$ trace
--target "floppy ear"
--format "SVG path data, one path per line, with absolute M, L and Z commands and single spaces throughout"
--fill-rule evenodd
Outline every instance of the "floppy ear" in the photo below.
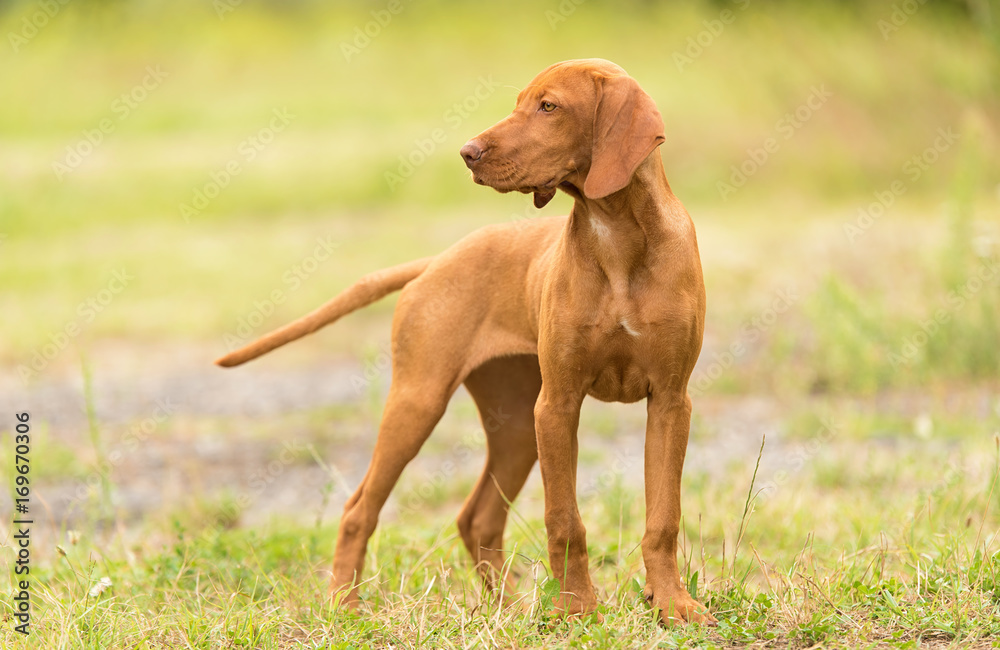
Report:
M 597 103 L 594 120 L 591 164 L 583 189 L 586 197 L 592 199 L 602 198 L 627 186 L 637 167 L 658 145 L 665 141 L 662 118 L 652 98 L 644 92 L 633 78 L 625 75 L 597 77 Z

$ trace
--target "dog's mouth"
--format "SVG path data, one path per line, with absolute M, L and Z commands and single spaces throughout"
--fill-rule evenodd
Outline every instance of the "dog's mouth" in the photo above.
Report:
M 480 173 L 473 172 L 472 176 L 475 183 L 490 187 L 502 193 L 506 193 L 515 191 L 525 194 L 533 194 L 533 203 L 535 207 L 540 209 L 549 203 L 554 198 L 556 189 L 560 184 L 559 179 L 554 176 L 541 183 L 533 183 L 509 173 L 500 178 Z
M 533 185 L 519 186 L 513 189 L 525 194 L 532 193 L 545 193 L 554 192 L 558 184 L 554 177 L 544 183 L 537 185 Z
M 558 178 L 554 176 L 541 183 L 531 182 L 527 179 L 516 177 L 509 174 L 502 176 L 492 173 L 472 172 L 472 179 L 477 184 L 490 187 L 502 193 L 506 193 L 514 191 L 524 193 L 541 193 L 554 192 L 559 183 Z

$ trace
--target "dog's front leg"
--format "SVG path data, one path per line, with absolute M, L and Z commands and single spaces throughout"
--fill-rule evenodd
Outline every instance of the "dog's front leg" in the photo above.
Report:
M 641 544 L 647 576 L 646 597 L 654 607 L 659 608 L 661 620 L 669 626 L 683 621 L 713 623 L 717 620 L 710 615 L 705 607 L 690 596 L 681 582 L 677 558 L 677 544 L 681 514 L 681 477 L 690 428 L 691 402 L 685 391 L 667 391 L 660 393 L 654 392 L 647 400 L 647 427 L 645 443 L 645 476 L 646 528 Z
M 549 388 L 543 381 L 543 385 L 535 407 L 535 421 L 538 451 L 545 496 L 545 521 L 551 570 L 561 586 L 561 593 L 555 602 L 556 610 L 565 615 L 588 614 L 596 610 L 596 598 L 589 571 L 585 529 L 578 508 L 576 493 L 576 476 L 578 452 L 577 433 L 583 395 L 575 395 Z

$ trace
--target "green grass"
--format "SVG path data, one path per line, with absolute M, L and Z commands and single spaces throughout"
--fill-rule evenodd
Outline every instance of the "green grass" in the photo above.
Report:
M 231 528 L 225 499 L 147 522 L 138 529 L 103 530 L 89 527 L 34 548 L 32 576 L 35 602 L 32 647 L 252 648 L 451 647 L 728 647 L 761 644 L 771 647 L 847 647 L 988 646 L 1000 630 L 1000 563 L 996 440 L 982 434 L 943 448 L 939 443 L 901 449 L 833 436 L 820 451 L 822 459 L 776 482 L 773 460 L 785 461 L 794 450 L 783 442 L 765 444 L 763 464 L 751 488 L 753 465 L 735 471 L 688 476 L 681 556 L 684 580 L 721 620 L 718 628 L 661 629 L 642 599 L 642 495 L 621 487 L 582 502 L 593 571 L 605 623 L 552 620 L 544 599 L 553 584 L 547 575 L 538 485 L 516 503 L 506 545 L 516 551 L 509 568 L 519 578 L 521 607 L 499 610 L 482 597 L 477 576 L 453 527 L 453 514 L 432 506 L 385 520 L 370 543 L 362 614 L 352 615 L 328 607 L 324 595 L 335 528 L 280 517 L 255 529 Z M 22 647 L 8 624 L 0 628 L 3 647 Z M 112 586 L 94 597 L 87 594 L 105 576 Z M 865 448 L 866 462 L 857 464 L 858 448 Z M 748 495 L 751 507 L 741 521 Z
M 77 522 L 37 527 L 32 548 L 33 633 L 28 646 L 13 633 L 9 598 L 0 602 L 2 647 L 147 648 L 551 647 L 608 648 L 659 647 L 990 647 L 1000 630 L 1000 497 L 997 484 L 1000 455 L 1000 412 L 981 414 L 983 394 L 926 396 L 911 420 L 905 392 L 897 404 L 845 398 L 799 400 L 774 422 L 757 469 L 750 454 L 726 467 L 714 461 L 720 433 L 701 424 L 685 478 L 680 556 L 683 581 L 721 620 L 717 628 L 662 629 L 642 599 L 644 573 L 639 546 L 643 528 L 643 499 L 633 480 L 640 458 L 610 464 L 602 455 L 581 454 L 581 465 L 599 473 L 600 489 L 580 492 L 592 568 L 604 623 L 552 619 L 544 596 L 556 587 L 547 571 L 541 486 L 536 479 L 514 505 L 507 534 L 511 573 L 518 577 L 519 606 L 500 610 L 486 598 L 453 524 L 459 503 L 471 486 L 482 450 L 468 438 L 476 425 L 470 398 L 459 397 L 421 456 L 432 462 L 406 472 L 369 547 L 361 613 L 352 615 L 328 606 L 325 589 L 336 529 L 325 507 L 331 491 L 340 489 L 337 476 L 328 470 L 320 509 L 275 516 L 263 524 L 245 526 L 243 496 L 262 497 L 242 482 L 177 498 L 127 524 L 116 502 L 125 485 L 126 464 L 91 484 L 76 510 Z M 292 461 L 302 468 L 338 455 L 349 443 L 351 428 L 368 427 L 374 418 L 362 397 L 352 405 L 303 411 L 258 421 L 240 415 L 192 422 L 180 414 L 162 424 L 156 438 L 188 446 L 207 433 L 237 450 L 252 443 L 264 445 L 263 461 L 276 460 L 288 440 L 311 447 Z M 612 419 L 634 432 L 642 421 L 635 406 L 587 404 L 581 428 L 582 451 L 598 448 Z M 89 477 L 118 448 L 110 442 L 133 422 L 99 428 L 89 454 L 77 456 L 64 469 L 70 477 Z M 46 468 L 65 461 L 63 449 L 46 443 L 32 449 L 32 467 Z M 440 470 L 461 445 L 470 445 L 472 462 L 462 463 L 442 482 Z M 728 398 L 717 396 L 696 401 L 696 409 L 710 413 Z M 112 586 L 89 596 L 104 577 Z

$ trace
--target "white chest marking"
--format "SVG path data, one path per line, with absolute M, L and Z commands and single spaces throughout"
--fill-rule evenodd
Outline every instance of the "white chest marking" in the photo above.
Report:
M 611 233 L 610 228 L 598 219 L 590 216 L 590 224 L 599 239 L 607 239 Z
M 634 337 L 639 337 L 640 333 L 632 328 L 629 324 L 627 320 L 623 318 L 620 322 L 621 327 L 630 335 Z

